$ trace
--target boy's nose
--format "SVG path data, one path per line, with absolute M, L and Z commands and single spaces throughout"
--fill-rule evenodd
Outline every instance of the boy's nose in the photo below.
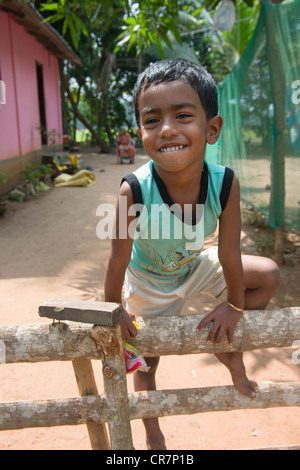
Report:
M 167 120 L 163 122 L 162 123 L 160 133 L 160 138 L 168 138 L 171 136 L 178 135 L 178 131 L 176 127 L 175 123 L 168 120 Z

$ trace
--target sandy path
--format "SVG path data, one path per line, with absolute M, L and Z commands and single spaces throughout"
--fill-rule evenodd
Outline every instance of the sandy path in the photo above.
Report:
M 139 155 L 134 166 L 116 165 L 114 156 L 91 153 L 84 156 L 86 166 L 94 168 L 97 184 L 89 188 L 55 188 L 48 193 L 40 194 L 23 204 L 10 202 L 8 213 L 0 219 L 0 293 L 0 324 L 49 323 L 38 316 L 38 306 L 49 298 L 58 297 L 80 299 L 103 300 L 103 281 L 105 264 L 109 248 L 109 240 L 100 241 L 96 235 L 96 227 L 99 219 L 96 215 L 96 208 L 100 203 L 107 202 L 114 204 L 121 176 L 146 161 L 146 157 Z M 281 409 L 211 413 L 160 419 L 169 449 L 241 449 L 300 444 L 300 409 L 292 408 Z M 53 363 L 1 365 L 0 401 L 27 400 L 78 396 L 71 363 Z M 205 355 L 178 357 L 162 357 L 156 382 L 160 389 L 232 384 L 228 373 L 213 356 Z M 85 426 L 76 426 L 0 432 L 0 449 L 91 449 Z M 268 381 L 300 381 L 300 365 L 293 365 L 291 358 L 293 348 L 285 348 L 246 353 L 245 358 L 249 376 L 259 382 Z M 284 296 L 289 295 L 290 301 L 299 303 L 299 288 L 295 289 L 298 271 L 293 267 L 288 270 L 282 268 L 283 285 L 271 304 L 279 307 L 284 306 Z M 134 445 L 136 449 L 145 449 L 143 427 L 141 421 L 132 421 Z M 209 311 L 212 305 L 211 300 L 198 296 L 197 301 L 199 313 Z M 100 392 L 102 388 L 100 361 L 93 361 Z M 243 247 L 246 252 L 253 251 L 254 242 L 243 234 Z M 195 303 L 186 305 L 189 312 L 196 311 Z M 132 376 L 128 376 L 128 388 L 133 391 Z

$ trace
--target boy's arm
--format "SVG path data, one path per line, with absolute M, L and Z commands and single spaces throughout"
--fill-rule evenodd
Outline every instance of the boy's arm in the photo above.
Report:
M 133 203 L 132 193 L 128 183 L 124 182 L 120 189 L 116 210 L 116 218 L 115 222 L 116 226 L 116 237 L 111 240 L 111 247 L 106 267 L 104 286 L 104 293 L 105 301 L 110 302 L 122 303 L 122 289 L 124 280 L 125 272 L 130 260 L 133 240 L 128 234 L 128 225 L 137 218 L 134 216 L 128 216 L 128 209 Z M 129 340 L 132 337 L 136 337 L 137 331 L 132 321 L 135 317 L 123 308 L 123 314 L 119 322 L 125 340 Z M 124 228 L 119 226 L 120 196 L 126 197 L 127 205 L 126 214 L 122 214 L 121 218 L 124 223 L 126 221 L 127 234 L 126 238 L 119 238 L 120 230 L 124 232 Z
M 243 270 L 240 247 L 241 222 L 240 205 L 240 191 L 238 179 L 234 176 L 232 187 L 226 208 L 222 213 L 220 217 L 219 230 L 219 259 L 222 266 L 227 288 L 227 301 L 239 308 L 244 308 L 244 287 Z
M 227 331 L 230 344 L 233 340 L 233 329 L 241 317 L 242 313 L 231 307 L 227 302 L 240 309 L 244 309 L 244 289 L 243 270 L 241 258 L 240 245 L 241 220 L 240 211 L 240 194 L 239 183 L 236 177 L 234 177 L 228 201 L 226 207 L 222 213 L 219 220 L 219 234 L 218 253 L 220 262 L 222 266 L 227 289 L 227 301 L 220 304 L 208 315 L 201 321 L 196 330 L 199 331 L 208 323 L 213 320 L 213 325 L 208 336 L 208 340 L 220 343 Z

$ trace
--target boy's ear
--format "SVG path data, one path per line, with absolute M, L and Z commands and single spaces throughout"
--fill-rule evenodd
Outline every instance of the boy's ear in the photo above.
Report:
M 142 136 L 140 128 L 137 128 L 137 132 L 141 140 L 142 140 Z
M 219 115 L 215 116 L 209 120 L 208 124 L 207 133 L 207 143 L 212 144 L 216 143 L 220 135 L 221 129 L 222 129 L 223 121 L 222 117 Z

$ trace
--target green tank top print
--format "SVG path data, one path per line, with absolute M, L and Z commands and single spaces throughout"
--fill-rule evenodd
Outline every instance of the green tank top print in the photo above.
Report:
M 193 219 L 191 206 L 185 206 L 184 211 L 172 201 L 163 182 L 155 170 L 152 160 L 129 175 L 125 176 L 122 181 L 127 180 L 131 187 L 135 208 L 138 218 L 133 237 L 133 244 L 131 258 L 129 265 L 133 268 L 141 271 L 153 277 L 166 278 L 181 276 L 188 272 L 197 260 L 203 248 L 205 238 L 214 233 L 217 226 L 217 221 L 227 202 L 231 187 L 233 176 L 233 171 L 222 166 L 205 162 L 201 179 L 201 191 L 196 213 Z

